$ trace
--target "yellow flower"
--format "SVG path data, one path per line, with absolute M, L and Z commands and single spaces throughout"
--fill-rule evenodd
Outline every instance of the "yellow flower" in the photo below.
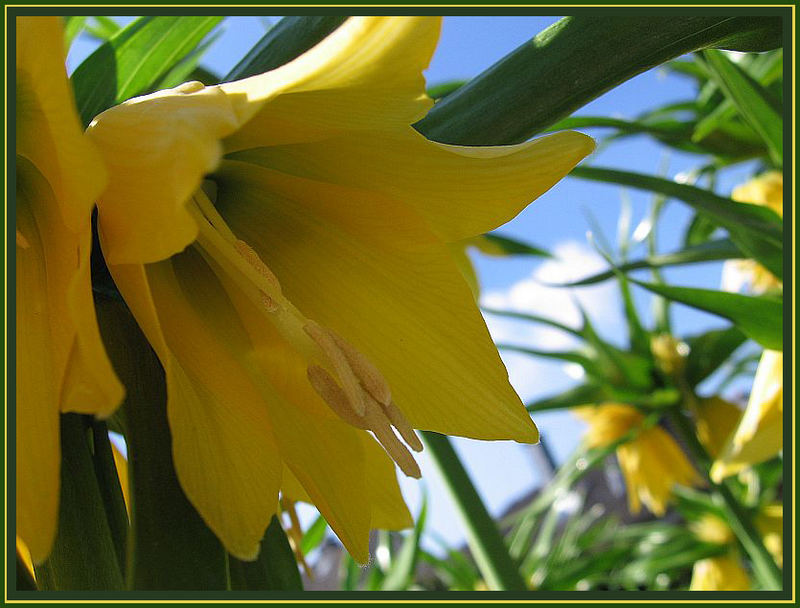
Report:
M 709 398 L 700 399 L 695 410 L 697 436 L 712 458 L 716 458 L 720 454 L 742 415 L 742 411 L 735 405 L 717 396 L 713 396 Z
M 779 502 L 775 502 L 764 506 L 757 516 L 755 522 L 756 526 L 762 535 L 765 547 L 772 555 L 779 567 L 783 567 L 783 505 Z
M 783 353 L 775 351 L 765 350 L 758 365 L 747 407 L 735 430 L 728 440 L 711 469 L 711 477 L 717 482 L 744 469 L 749 466 L 763 462 L 779 454 L 783 447 Z
M 106 416 L 119 405 L 124 393 L 107 359 L 96 322 L 90 279 L 91 215 L 94 202 L 106 183 L 106 174 L 98 152 L 82 132 L 65 69 L 61 20 L 57 17 L 18 17 L 16 35 L 16 330 L 16 493 L 17 533 L 28 547 L 34 564 L 48 556 L 56 532 L 61 460 L 59 430 L 59 412 L 76 412 Z
M 690 585 L 690 591 L 728 591 L 749 590 L 751 586 L 749 578 L 736 554 L 729 553 L 724 555 L 707 558 L 695 562 Z
M 626 482 L 630 511 L 637 514 L 643 502 L 655 515 L 663 516 L 674 484 L 693 485 L 699 481 L 698 475 L 674 439 L 663 429 L 657 426 L 643 429 L 644 416 L 633 407 L 622 404 L 608 403 L 600 405 L 577 408 L 576 413 L 590 425 L 585 439 L 589 447 L 605 447 L 615 442 L 634 429 L 640 429 L 634 438 L 616 448 L 616 455 Z
M 705 513 L 697 520 L 690 523 L 689 527 L 699 539 L 705 542 L 726 545 L 735 541 L 735 537 L 732 531 L 726 522 L 718 516 L 711 513 Z
M 781 287 L 781 282 L 769 271 L 756 261 L 749 260 L 732 260 L 725 263 L 723 269 L 723 287 L 731 291 L 738 291 L 746 284 L 753 293 L 760 293 Z M 772 171 L 763 174 L 734 189 L 731 197 L 737 201 L 765 206 L 771 209 L 781 216 L 783 215 L 783 189 L 782 174 L 776 171 Z
M 324 515 L 354 557 L 366 562 L 368 530 L 377 525 L 405 525 L 411 520 L 398 492 L 394 469 L 367 429 L 407 475 L 420 476 L 411 451 L 421 449 L 414 427 L 484 439 L 537 440 L 537 432 L 514 390 L 447 244 L 490 230 L 508 220 L 554 184 L 594 147 L 590 137 L 566 132 L 518 146 L 468 148 L 431 143 L 410 127 L 431 108 L 422 77 L 437 42 L 441 21 L 436 18 L 358 18 L 350 19 L 311 51 L 275 71 L 214 87 L 192 83 L 127 102 L 98 116 L 88 131 L 110 163 L 110 184 L 98 204 L 100 241 L 115 281 L 163 364 L 167 380 L 169 420 L 177 475 L 188 498 L 233 556 L 254 558 L 282 487 L 292 499 L 302 489 Z

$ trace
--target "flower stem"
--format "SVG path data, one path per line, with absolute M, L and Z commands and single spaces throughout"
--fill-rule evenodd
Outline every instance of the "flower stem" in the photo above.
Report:
M 511 557 L 504 540 L 471 481 L 448 437 L 429 431 L 420 431 L 425 444 L 437 465 L 467 527 L 467 540 L 479 569 L 490 589 L 495 590 L 527 590 L 527 586 L 519 572 L 518 566 Z
M 689 419 L 677 409 L 671 409 L 670 420 L 674 423 L 674 427 L 680 434 L 694 458 L 695 466 L 710 487 L 713 499 L 724 508 L 729 517 L 728 523 L 752 561 L 755 575 L 765 590 L 782 590 L 782 572 L 763 543 L 761 536 L 754 525 L 751 516 L 735 497 L 730 488 L 727 481 L 717 484 L 710 478 L 711 458 L 699 440 Z

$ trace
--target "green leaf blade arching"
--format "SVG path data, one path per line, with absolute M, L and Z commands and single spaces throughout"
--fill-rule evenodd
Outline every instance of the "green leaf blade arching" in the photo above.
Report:
M 623 185 L 650 191 L 681 200 L 729 231 L 730 238 L 743 253 L 757 260 L 780 279 L 783 275 L 783 263 L 782 240 L 783 225 L 780 217 L 772 210 L 762 206 L 739 202 L 719 196 L 704 189 L 657 177 L 613 169 L 594 167 L 577 167 L 569 174 L 574 177 Z
M 283 18 L 262 37 L 225 77 L 223 81 L 230 81 L 244 78 L 274 69 L 292 60 L 314 46 L 337 28 L 345 21 L 346 16 L 288 16 Z
M 766 296 L 748 296 L 740 294 L 710 290 L 649 283 L 633 280 L 635 284 L 674 301 L 715 314 L 730 320 L 746 335 L 768 349 L 775 350 L 782 350 L 783 327 L 782 318 L 782 299 Z
M 687 359 L 686 370 L 686 377 L 691 387 L 695 386 L 714 372 L 744 343 L 746 337 L 737 327 L 731 327 L 726 329 L 709 331 L 699 335 L 689 337 L 685 340 L 690 349 Z
M 72 80 L 77 106 L 84 125 L 88 124 L 97 114 L 118 103 L 152 89 L 161 78 L 195 48 L 220 21 L 222 17 L 142 17 L 117 32 L 75 69 Z
M 766 143 L 773 161 L 781 168 L 783 162 L 783 121 L 780 112 L 771 101 L 763 87 L 729 59 L 721 51 L 709 50 L 703 53 L 711 75 L 742 115 Z
M 642 72 L 686 53 L 701 49 L 718 47 L 736 50 L 768 50 L 781 45 L 782 20 L 778 17 L 684 16 L 680 15 L 606 16 L 582 14 L 562 19 L 510 54 L 469 83 L 437 104 L 426 117 L 415 125 L 427 137 L 445 143 L 467 145 L 511 144 L 523 141 L 569 115 L 603 93 Z

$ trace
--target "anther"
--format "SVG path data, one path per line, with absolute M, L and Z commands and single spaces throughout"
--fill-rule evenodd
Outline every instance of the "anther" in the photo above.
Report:
M 362 429 L 366 429 L 365 421 L 353 411 L 350 401 L 342 389 L 325 369 L 316 365 L 311 365 L 307 370 L 307 376 L 312 387 L 317 393 L 339 417 L 352 426 Z
M 280 293 L 280 283 L 275 275 L 266 265 L 255 251 L 245 242 L 241 240 L 237 240 L 235 244 L 235 248 L 244 259 L 264 277 L 271 286 Z
M 419 438 L 416 434 L 411 424 L 393 402 L 386 404 L 381 404 L 384 412 L 391 423 L 397 430 L 403 439 L 414 451 L 419 452 L 423 451 L 423 446 Z
M 312 320 L 302 327 L 305 332 L 319 347 L 335 370 L 341 384 L 342 389 L 347 396 L 351 407 L 357 415 L 363 416 L 366 408 L 362 390 L 359 380 L 354 373 L 347 358 L 329 332 Z
M 334 332 L 329 330 L 328 332 L 347 360 L 354 373 L 358 378 L 364 388 L 381 404 L 387 404 L 391 402 L 391 392 L 387 382 L 376 366 L 364 355 L 340 336 Z

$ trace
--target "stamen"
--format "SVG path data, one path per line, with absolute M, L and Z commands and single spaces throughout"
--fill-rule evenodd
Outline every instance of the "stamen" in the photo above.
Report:
M 29 243 L 22 233 L 18 230 L 16 230 L 16 246 L 26 249 L 30 247 Z
M 307 370 L 307 376 L 312 387 L 317 393 L 339 417 L 352 426 L 362 429 L 366 429 L 365 421 L 353 411 L 350 401 L 342 389 L 325 369 L 316 365 L 311 365 Z
M 414 451 L 419 452 L 423 451 L 423 446 L 419 438 L 415 433 L 411 424 L 393 402 L 381 405 L 387 417 L 400 434 L 403 439 Z
M 361 386 L 358 378 L 351 367 L 347 358 L 335 341 L 331 333 L 313 321 L 309 321 L 303 328 L 306 333 L 319 347 L 333 366 L 342 385 L 342 389 L 347 396 L 350 404 L 355 413 L 360 416 L 364 415 L 366 407 Z
M 327 330 L 329 334 L 346 358 L 351 368 L 364 388 L 381 404 L 387 404 L 391 402 L 391 392 L 387 382 L 376 366 L 365 356 L 348 342 L 331 330 Z
M 269 282 L 272 287 L 280 293 L 281 289 L 278 279 L 270 269 L 266 265 L 252 248 L 244 241 L 237 239 L 234 245 L 238 253 Z

